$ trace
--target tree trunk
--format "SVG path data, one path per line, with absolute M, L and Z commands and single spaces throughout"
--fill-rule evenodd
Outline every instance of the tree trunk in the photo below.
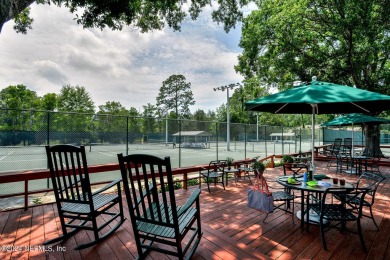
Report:
M 365 143 L 364 154 L 370 156 L 376 157 L 380 157 L 383 156 L 382 152 L 380 148 L 380 125 L 376 124 L 377 125 L 366 125 L 363 127 L 365 134 Z

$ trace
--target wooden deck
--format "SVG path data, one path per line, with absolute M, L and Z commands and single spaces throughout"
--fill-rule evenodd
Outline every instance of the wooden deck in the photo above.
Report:
M 364 237 L 368 250 L 366 254 L 362 249 L 357 235 L 349 233 L 341 233 L 336 230 L 327 231 L 328 252 L 322 249 L 318 226 L 310 225 L 309 232 L 301 229 L 297 218 L 292 223 L 291 216 L 281 211 L 276 211 L 268 217 L 266 223 L 263 223 L 264 214 L 247 207 L 247 191 L 248 183 L 244 181 L 235 182 L 231 179 L 225 191 L 219 186 L 213 188 L 211 193 L 207 193 L 207 187 L 202 185 L 201 202 L 201 214 L 203 237 L 195 255 L 193 259 L 345 259 L 390 259 L 390 211 L 389 207 L 390 189 L 390 183 L 388 178 L 381 185 L 377 193 L 374 211 L 377 222 L 380 226 L 380 231 L 376 230 L 374 224 L 368 218 L 363 218 Z M 40 206 L 32 207 L 25 211 L 21 209 L 4 212 L 0 212 L 0 259 L 110 259 L 134 259 L 137 255 L 130 222 L 129 219 L 110 237 L 96 246 L 78 251 L 73 249 L 78 243 L 88 241 L 92 234 L 82 231 L 73 237 L 62 243 L 46 248 L 41 246 L 44 241 L 59 235 L 60 225 L 57 217 L 55 204 L 47 204 Z M 281 167 L 266 171 L 266 178 L 270 179 L 282 174 Z M 177 190 L 179 204 L 183 203 L 192 191 Z M 152 253 L 147 259 L 173 259 L 168 256 Z M 348 181 L 355 182 L 358 177 L 342 174 Z M 382 174 L 390 177 L 390 168 L 381 168 Z M 333 176 L 334 172 L 322 170 L 323 173 Z M 324 163 L 318 163 L 319 168 L 323 168 Z M 299 204 L 295 205 L 299 210 Z

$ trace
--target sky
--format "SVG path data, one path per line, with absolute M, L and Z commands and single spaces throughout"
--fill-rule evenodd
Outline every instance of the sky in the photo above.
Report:
M 143 34 L 133 28 L 127 27 L 120 31 L 93 29 L 84 29 L 73 20 L 74 16 L 65 8 L 60 8 L 53 5 L 40 5 L 32 4 L 31 9 L 31 16 L 34 20 L 33 27 L 26 35 L 16 33 L 13 29 L 13 21 L 6 22 L 0 35 L 0 90 L 11 85 L 23 84 L 41 96 L 47 93 L 59 93 L 63 85 L 84 86 L 97 107 L 111 101 L 119 102 L 128 109 L 134 107 L 139 110 L 148 103 L 155 105 L 157 96 L 163 81 L 173 74 L 182 74 L 190 84 L 196 104 L 190 108 L 192 112 L 202 108 L 206 113 L 209 109 L 213 111 L 227 101 L 226 92 L 212 90 L 213 88 L 243 81 L 243 77 L 235 72 L 234 67 L 237 63 L 237 57 L 242 51 L 238 46 L 241 35 L 240 24 L 227 34 L 223 29 L 223 25 L 219 25 L 211 20 L 210 10 L 206 10 L 195 22 L 188 18 L 182 26 L 181 32 L 174 32 L 170 28 Z

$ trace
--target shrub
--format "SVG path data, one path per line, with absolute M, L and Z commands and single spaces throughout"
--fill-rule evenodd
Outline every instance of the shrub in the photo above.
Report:
M 294 161 L 293 157 L 289 155 L 286 155 L 282 157 L 282 161 L 283 165 L 285 163 L 293 163 Z
M 195 186 L 199 184 L 199 181 L 197 177 L 196 179 L 192 179 L 187 181 L 187 185 L 190 186 Z

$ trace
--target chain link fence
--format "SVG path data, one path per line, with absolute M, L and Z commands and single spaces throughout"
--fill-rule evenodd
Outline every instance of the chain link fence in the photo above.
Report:
M 45 151 L 45 145 L 67 144 L 82 145 L 86 146 L 88 165 L 117 163 L 117 153 L 129 154 L 140 153 L 155 155 L 161 157 L 170 156 L 173 168 L 207 164 L 212 160 L 231 158 L 238 160 L 259 156 L 263 158 L 275 154 L 280 155 L 310 151 L 311 144 L 311 128 L 307 128 L 230 123 L 210 121 L 178 120 L 163 118 L 120 116 L 122 115 L 93 114 L 4 109 L 0 109 L 0 174 L 4 173 L 47 169 L 47 161 Z M 351 131 L 347 129 L 324 129 L 320 128 L 315 131 L 315 146 L 334 142 L 334 138 L 340 138 L 351 137 Z M 0 183 L 0 195 L 14 194 L 24 191 L 24 182 Z M 121 178 L 118 171 L 91 174 L 91 183 L 107 181 Z M 33 192 L 52 187 L 51 179 L 41 179 L 29 182 L 29 191 Z M 361 132 L 355 130 L 354 136 L 356 144 L 364 140 Z M 388 143 L 388 134 L 382 134 L 381 139 L 381 144 Z M 11 199 L 10 206 L 15 203 Z
M 0 173 L 47 169 L 47 161 L 44 147 L 47 145 L 64 144 L 85 145 L 87 149 L 87 159 L 89 165 L 117 163 L 117 153 L 129 154 L 142 153 L 155 155 L 160 157 L 171 156 L 172 168 L 207 164 L 212 160 L 224 159 L 228 157 L 238 160 L 259 156 L 264 158 L 273 154 L 282 155 L 309 151 L 311 146 L 311 128 L 307 128 L 230 123 L 210 121 L 178 120 L 163 118 L 140 117 L 100 114 L 70 113 L 27 110 L 0 109 Z M 343 138 L 351 136 L 351 131 L 347 129 L 324 129 L 320 128 L 315 131 L 315 146 L 332 143 L 334 139 L 339 137 Z M 98 173 L 91 175 L 91 182 L 109 181 L 120 178 L 120 172 L 110 172 Z M 11 184 L 0 184 L 0 195 L 23 191 L 24 183 L 13 183 Z M 51 187 L 51 180 L 37 180 L 30 182 L 30 190 L 37 190 Z M 355 130 L 354 134 L 356 144 L 360 144 L 364 139 L 361 132 Z M 386 144 L 388 139 L 386 133 L 381 138 L 381 144 Z M 228 139 L 227 129 L 230 130 Z
M 44 149 L 45 145 L 65 144 L 86 145 L 88 152 L 88 165 L 113 163 L 117 163 L 117 154 L 146 153 L 162 157 L 170 155 L 173 167 L 181 167 L 202 164 L 207 164 L 210 160 L 233 158 L 237 160 L 258 156 L 265 157 L 272 154 L 284 154 L 310 150 L 311 134 L 310 129 L 306 129 L 250 124 L 242 124 L 230 123 L 230 138 L 227 137 L 227 122 L 220 122 L 185 120 L 176 120 L 164 118 L 149 118 L 101 114 L 70 113 L 27 110 L 0 109 L 0 172 L 8 172 L 41 169 L 47 169 L 46 155 Z M 322 143 L 322 132 L 318 131 L 316 138 L 316 145 Z

